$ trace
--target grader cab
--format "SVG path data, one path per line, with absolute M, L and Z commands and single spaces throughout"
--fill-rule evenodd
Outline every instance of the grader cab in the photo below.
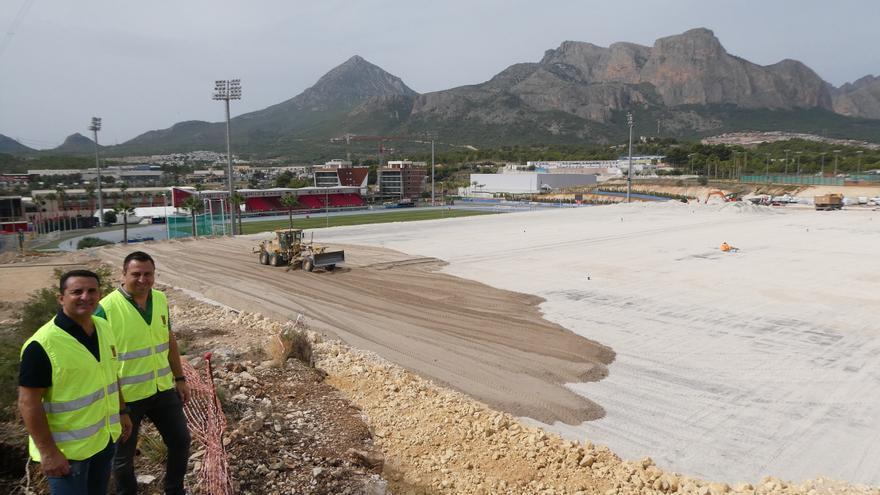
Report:
M 292 269 L 300 268 L 310 272 L 317 268 L 323 269 L 327 271 L 333 271 L 337 264 L 344 262 L 344 251 L 327 251 L 325 246 L 319 246 L 310 241 L 306 243 L 302 229 L 279 229 L 274 232 L 275 236 L 271 239 L 262 241 L 258 247 L 254 248 L 254 252 L 259 252 L 259 262 L 264 265 L 281 266 L 287 266 Z

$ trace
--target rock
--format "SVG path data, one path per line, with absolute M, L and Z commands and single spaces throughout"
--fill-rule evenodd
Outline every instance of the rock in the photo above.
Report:
M 592 467 L 595 462 L 595 457 L 591 455 L 586 455 L 580 460 L 579 465 L 582 467 Z
M 722 495 L 727 493 L 730 491 L 730 487 L 725 483 L 710 483 L 708 487 L 710 495 Z
M 315 479 L 319 477 L 323 474 L 324 470 L 323 468 L 319 467 L 315 467 L 312 471 L 312 475 Z
M 148 475 L 138 475 L 136 478 L 138 484 L 147 485 L 151 484 L 152 482 L 156 480 L 156 476 Z

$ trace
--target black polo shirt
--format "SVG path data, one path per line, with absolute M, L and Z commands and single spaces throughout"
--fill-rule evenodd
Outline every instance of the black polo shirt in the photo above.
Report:
M 21 358 L 19 381 L 20 386 L 35 388 L 49 388 L 52 384 L 52 369 L 51 362 L 42 345 L 33 340 L 25 349 Z M 87 335 L 83 328 L 60 310 L 54 318 L 55 324 L 72 336 L 92 353 L 96 360 L 100 361 L 98 331 L 93 332 L 91 336 Z

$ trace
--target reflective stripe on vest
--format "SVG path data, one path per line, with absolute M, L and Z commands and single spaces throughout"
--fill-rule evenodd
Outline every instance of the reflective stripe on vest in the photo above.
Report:
M 127 385 L 131 385 L 151 380 L 155 377 L 154 372 L 150 371 L 139 375 L 123 377 L 118 380 L 123 386 Z M 159 377 L 172 373 L 170 367 L 166 367 L 157 371 L 156 374 Z
M 169 349 L 169 345 L 167 342 L 158 345 L 154 347 L 153 346 L 146 348 L 138 350 L 121 353 L 119 356 L 119 361 L 125 361 L 145 357 L 150 355 L 159 353 Z
M 56 443 L 77 440 L 81 440 L 90 437 L 101 430 L 105 425 L 106 420 L 104 419 L 90 426 L 75 430 L 52 432 L 52 438 Z M 119 423 L 119 414 L 114 414 L 109 417 L 109 422 L 111 425 Z
M 115 382 L 107 386 L 107 390 L 106 394 L 103 387 L 95 392 L 87 396 L 72 400 L 63 402 L 43 402 L 43 408 L 46 413 L 58 413 L 72 411 L 86 407 L 104 398 L 107 394 L 115 394 L 118 390 L 118 383 Z

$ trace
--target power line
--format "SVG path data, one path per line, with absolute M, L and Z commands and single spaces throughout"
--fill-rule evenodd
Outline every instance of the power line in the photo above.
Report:
M 34 0 L 24 0 L 18 12 L 10 24 L 0 45 L 0 58 L 10 44 L 10 43 L 18 27 L 30 9 L 34 2 Z

